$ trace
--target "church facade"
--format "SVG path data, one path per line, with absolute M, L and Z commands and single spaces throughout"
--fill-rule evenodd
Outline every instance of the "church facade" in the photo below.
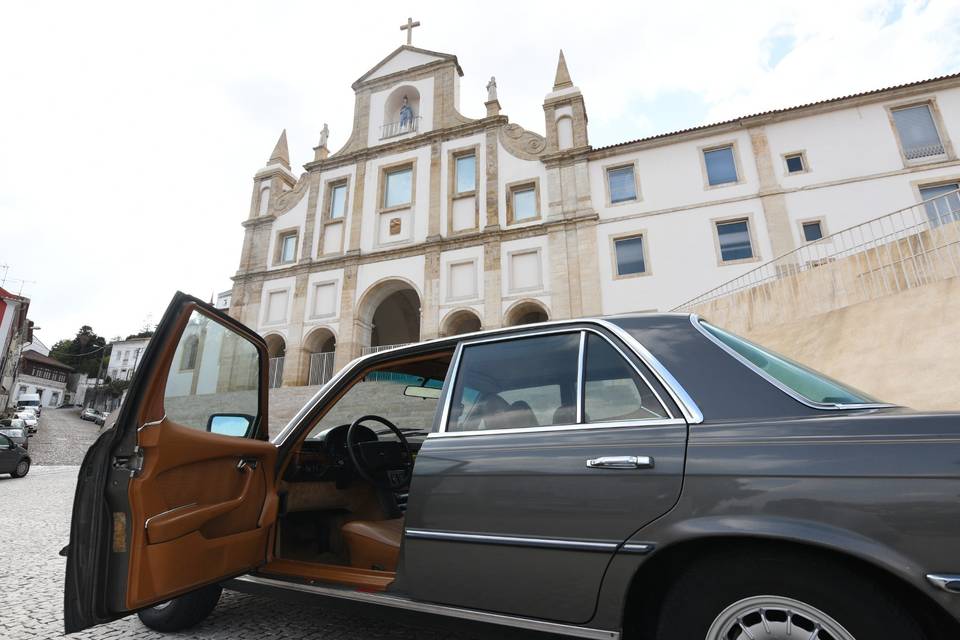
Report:
M 335 154 L 328 151 L 326 124 L 312 160 L 298 177 L 291 171 L 285 132 L 264 167 L 255 174 L 239 269 L 235 276 L 229 312 L 264 335 L 271 350 L 273 385 L 318 384 L 354 357 L 389 346 L 482 329 L 553 319 L 671 308 L 806 243 L 960 186 L 960 166 L 951 139 L 960 135 L 960 74 L 598 148 L 590 146 L 585 99 L 573 82 L 561 51 L 552 87 L 543 102 L 545 136 L 511 123 L 503 112 L 491 77 L 483 119 L 466 118 L 458 109 L 461 68 L 455 56 L 404 45 L 398 48 L 354 83 L 355 108 L 350 139 Z

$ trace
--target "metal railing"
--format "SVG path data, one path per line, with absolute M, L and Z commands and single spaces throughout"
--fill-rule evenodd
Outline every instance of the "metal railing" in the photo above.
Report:
M 268 376 L 269 380 L 269 388 L 277 388 L 282 385 L 284 361 L 285 357 L 281 356 L 279 357 L 270 358 L 269 363 L 269 372 Z
M 324 384 L 331 379 L 334 373 L 334 352 L 320 352 L 310 354 L 308 385 L 319 385 Z
M 407 343 L 402 343 L 386 345 L 366 346 L 361 348 L 361 355 L 368 355 L 374 353 L 378 353 L 387 350 L 401 347 L 406 346 L 410 344 L 414 344 L 412 341 Z
M 410 133 L 418 132 L 421 116 L 416 116 L 408 120 L 392 122 L 382 125 L 381 140 Z
M 729 328 L 784 322 L 818 314 L 960 275 L 960 190 L 955 190 L 822 238 L 781 256 L 676 307 L 674 311 L 699 313 Z

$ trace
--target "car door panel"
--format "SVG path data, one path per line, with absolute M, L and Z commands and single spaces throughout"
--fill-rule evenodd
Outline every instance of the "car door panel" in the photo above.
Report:
M 275 482 L 277 450 L 267 437 L 267 358 L 265 342 L 252 331 L 198 300 L 179 292 L 173 299 L 141 361 L 113 427 L 105 431 L 87 453 L 80 469 L 74 503 L 64 596 L 65 631 L 78 631 L 255 568 L 268 560 L 278 506 Z M 229 435 L 214 432 L 214 417 L 224 415 L 248 419 L 249 429 Z

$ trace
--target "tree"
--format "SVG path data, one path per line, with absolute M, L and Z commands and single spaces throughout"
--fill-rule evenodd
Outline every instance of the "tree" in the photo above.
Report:
M 104 368 L 109 360 L 110 350 L 104 338 L 97 335 L 89 325 L 83 325 L 73 339 L 66 339 L 56 342 L 50 352 L 51 357 L 70 366 L 78 373 L 85 374 L 90 377 L 97 377 L 102 361 Z

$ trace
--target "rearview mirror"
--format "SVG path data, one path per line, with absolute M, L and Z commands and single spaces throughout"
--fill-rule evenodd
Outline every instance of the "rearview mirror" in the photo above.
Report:
M 208 432 L 237 437 L 246 437 L 253 426 L 254 417 L 246 414 L 213 414 L 208 417 L 207 428 Z
M 407 386 L 404 390 L 404 395 L 406 396 L 423 398 L 428 399 L 439 399 L 441 393 L 441 389 L 437 388 L 417 386 Z

